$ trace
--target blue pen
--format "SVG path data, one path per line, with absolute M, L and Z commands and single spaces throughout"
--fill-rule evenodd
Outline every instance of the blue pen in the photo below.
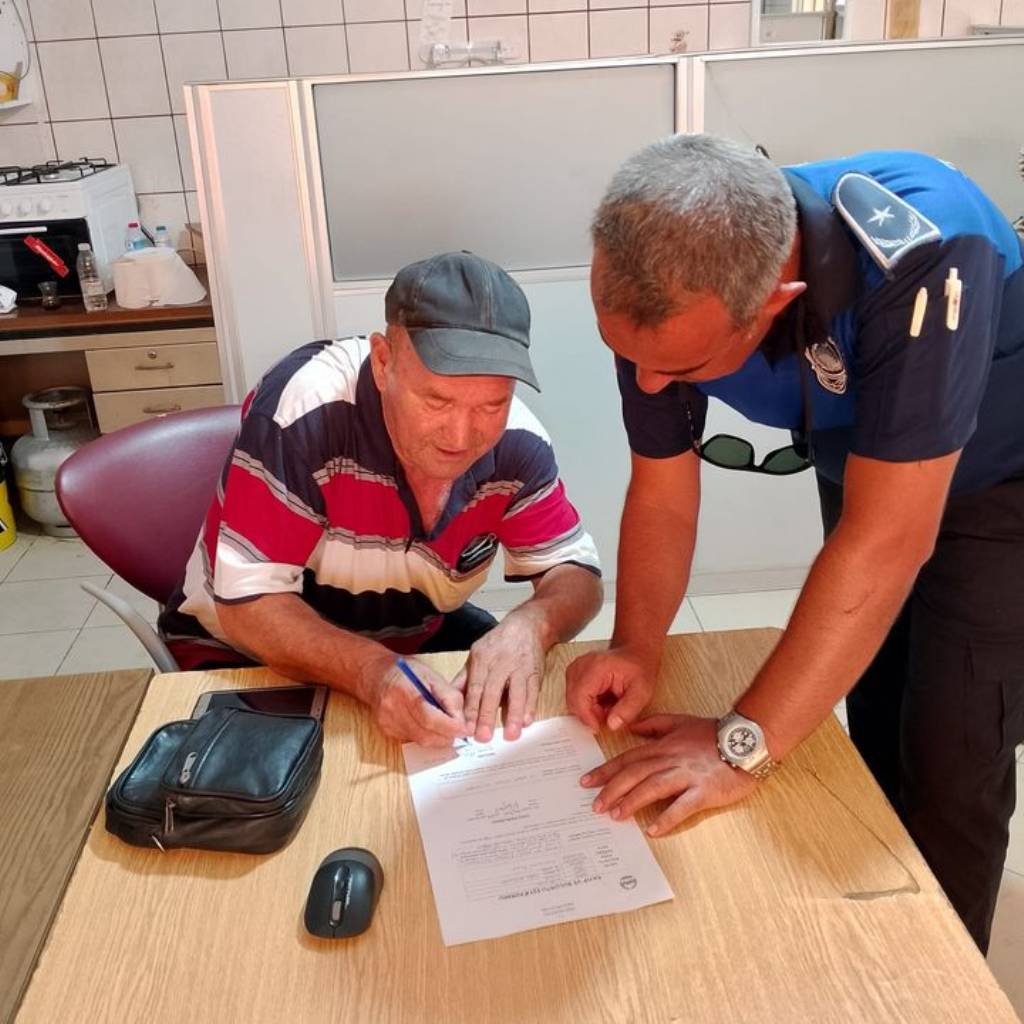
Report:
M 402 658 L 398 658 L 396 662 L 397 666 L 425 700 L 433 707 L 450 717 L 454 717 L 436 698 L 428 688 L 418 677 L 410 665 Z M 469 740 L 463 737 L 459 737 L 454 740 L 455 749 L 468 748 Z
M 424 683 L 420 680 L 411 667 L 403 658 L 398 658 L 396 663 L 398 667 L 426 701 L 432 706 L 450 717 L 453 717 L 434 696 Z

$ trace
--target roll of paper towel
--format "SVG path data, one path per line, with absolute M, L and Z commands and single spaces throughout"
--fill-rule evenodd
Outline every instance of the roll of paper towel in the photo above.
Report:
M 194 273 L 172 249 L 160 247 L 137 250 L 126 253 L 112 264 L 116 301 L 123 308 L 140 308 L 153 305 L 184 305 L 200 301 L 207 293 Z

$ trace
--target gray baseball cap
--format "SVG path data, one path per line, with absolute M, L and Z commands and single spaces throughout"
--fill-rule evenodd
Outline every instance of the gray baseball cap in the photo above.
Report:
M 465 251 L 441 254 L 405 267 L 398 272 L 385 297 L 386 322 L 405 327 L 421 361 L 434 373 L 449 376 L 488 375 L 512 377 L 540 390 L 529 356 L 530 311 L 526 297 L 514 280 L 498 265 Z

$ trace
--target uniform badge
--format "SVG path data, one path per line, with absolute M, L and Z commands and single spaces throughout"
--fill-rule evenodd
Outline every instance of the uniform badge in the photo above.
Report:
M 840 350 L 832 339 L 813 343 L 804 350 L 804 354 L 819 384 L 829 392 L 839 395 L 846 393 L 848 377 L 844 359 Z
M 479 566 L 493 557 L 497 549 L 498 543 L 496 536 L 493 532 L 473 537 L 459 554 L 456 564 L 456 570 L 460 573 L 466 573 Z
M 833 191 L 833 203 L 840 214 L 883 271 L 889 273 L 908 252 L 923 244 L 939 240 L 941 235 L 937 226 L 911 205 L 867 175 L 851 171 L 840 178 Z

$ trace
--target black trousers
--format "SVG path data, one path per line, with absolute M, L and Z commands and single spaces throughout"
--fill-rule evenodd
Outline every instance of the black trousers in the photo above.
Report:
M 461 607 L 445 615 L 441 627 L 420 649 L 420 653 L 432 653 L 468 650 L 473 643 L 497 625 L 497 620 L 488 612 L 470 603 L 466 603 Z
M 444 616 L 441 628 L 420 648 L 420 653 L 432 653 L 468 650 L 473 643 L 497 625 L 497 620 L 488 612 L 467 602 L 465 605 Z M 208 670 L 254 666 L 258 664 L 239 654 L 235 659 L 205 662 L 192 666 L 192 670 Z
M 922 569 L 907 601 L 875 659 L 846 699 L 851 738 L 921 851 L 981 951 L 986 953 L 1008 842 L 1008 824 L 1015 805 L 1015 749 L 1024 739 L 1024 480 L 1014 480 L 973 495 L 949 499 L 934 554 Z M 818 477 L 826 537 L 838 521 L 842 506 L 842 488 Z

